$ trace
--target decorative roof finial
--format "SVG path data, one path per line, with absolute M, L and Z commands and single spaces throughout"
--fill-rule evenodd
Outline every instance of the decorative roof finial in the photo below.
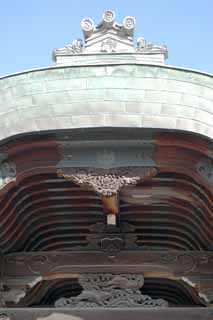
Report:
M 125 17 L 122 24 L 117 23 L 115 19 L 115 12 L 112 10 L 106 10 L 102 16 L 102 20 L 97 26 L 91 18 L 84 18 L 81 22 L 84 38 L 84 42 L 80 39 L 75 40 L 70 44 L 62 48 L 54 50 L 53 54 L 54 60 L 58 63 L 65 63 L 62 61 L 68 60 L 60 57 L 67 57 L 69 56 L 83 54 L 89 54 L 108 53 L 106 54 L 115 53 L 129 53 L 149 55 L 153 54 L 154 56 L 161 55 L 163 59 L 167 58 L 167 46 L 156 46 L 141 37 L 137 39 L 137 48 L 134 47 L 134 42 L 135 18 L 130 16 Z

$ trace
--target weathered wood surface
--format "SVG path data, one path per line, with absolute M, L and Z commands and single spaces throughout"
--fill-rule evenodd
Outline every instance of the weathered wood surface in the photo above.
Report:
M 213 252 L 205 251 L 200 252 L 198 251 L 169 251 L 121 251 L 113 255 L 106 255 L 106 253 L 98 251 L 76 251 L 74 252 L 59 252 L 19 253 L 6 255 L 4 258 L 4 266 L 3 274 L 5 278 L 32 276 L 43 276 L 48 274 L 69 273 L 99 273 L 103 272 L 122 273 L 126 272 L 135 273 L 142 273 L 146 276 L 152 276 L 156 275 L 167 276 L 196 276 L 213 277 Z
M 38 320 L 42 319 L 49 320 L 100 320 L 98 319 L 106 320 L 110 319 L 123 320 L 127 320 L 131 319 L 138 320 L 166 320 L 164 319 L 173 320 L 208 320 L 213 319 L 213 308 L 176 308 L 138 309 L 106 309 L 71 309 L 40 309 L 35 308 L 31 309 L 0 309 L 0 320 Z
M 48 133 L 36 135 L 32 137 L 18 137 L 3 143 L 0 150 L 0 157 L 3 161 L 0 166 L 2 178 L 0 182 L 0 220 L 1 224 L 0 233 L 1 250 L 3 254 L 15 252 L 79 250 L 96 250 L 101 239 L 93 229 L 96 224 L 101 223 L 116 226 L 121 235 L 120 245 L 111 242 L 111 247 L 144 250 L 156 249 L 163 250 L 213 250 L 212 185 L 212 166 L 211 161 L 212 143 L 204 138 L 184 133 L 137 129 L 108 128 L 96 130 L 76 131 L 61 133 Z M 57 176 L 59 168 L 72 176 L 71 182 Z M 101 198 L 118 193 L 118 203 Z M 72 182 L 74 172 L 80 179 L 82 188 Z M 104 216 L 109 214 L 108 219 Z

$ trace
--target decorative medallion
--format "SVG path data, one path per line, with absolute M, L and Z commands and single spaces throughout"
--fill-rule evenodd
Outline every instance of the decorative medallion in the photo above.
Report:
M 118 275 L 112 274 L 85 274 L 80 276 L 79 282 L 83 290 L 77 297 L 61 298 L 55 302 L 55 307 L 60 308 L 94 308 L 98 307 L 111 308 L 136 308 L 141 307 L 145 308 L 160 307 L 168 307 L 167 301 L 160 299 L 152 299 L 150 296 L 141 294 L 140 290 L 144 284 L 144 279 L 143 275 L 127 274 Z
M 103 14 L 103 21 L 108 23 L 113 22 L 114 22 L 115 18 L 115 12 L 112 10 L 106 10 Z
M 100 222 L 90 227 L 90 233 L 87 237 L 87 239 L 89 243 L 87 247 L 87 249 L 104 251 L 107 255 L 115 255 L 122 250 L 137 250 L 138 248 L 137 241 L 138 237 L 132 235 L 132 231 L 136 229 L 132 229 L 128 234 L 129 229 L 127 232 L 121 232 L 120 228 L 116 227 L 109 228 L 103 223 Z
M 88 18 L 84 18 L 81 22 L 81 26 L 83 31 L 86 32 L 93 31 L 94 27 L 94 21 L 92 19 Z
M 115 253 L 123 249 L 125 245 L 125 243 L 123 239 L 119 237 L 111 237 L 109 234 L 109 237 L 106 237 L 100 240 L 100 246 L 102 250 L 107 252 L 110 253 Z
M 135 26 L 135 18 L 130 16 L 126 17 L 125 17 L 123 21 L 123 25 L 125 29 L 130 30 L 134 30 Z

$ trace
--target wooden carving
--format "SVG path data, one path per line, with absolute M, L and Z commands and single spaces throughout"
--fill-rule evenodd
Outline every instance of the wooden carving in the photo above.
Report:
M 124 187 L 130 185 L 135 185 L 139 182 L 148 178 L 155 176 L 157 173 L 157 169 L 153 167 L 127 167 L 107 169 L 83 168 L 76 168 L 64 168 L 57 171 L 58 176 L 63 177 L 67 180 L 71 181 L 81 186 L 92 188 L 95 192 L 102 196 L 110 196 L 115 195 Z
M 0 164 L 0 189 L 4 187 L 6 185 L 12 181 L 15 181 L 16 177 L 16 168 L 15 163 L 11 162 L 2 162 L 4 163 Z
M 11 318 L 7 312 L 0 312 L 0 320 L 10 320 Z
M 65 298 L 61 298 L 55 302 L 55 307 L 60 308 L 87 308 L 98 307 L 113 308 L 156 307 L 168 307 L 168 303 L 162 299 L 152 299 L 150 296 L 141 294 L 140 288 L 144 285 L 144 279 L 143 275 L 125 274 L 120 275 L 110 274 L 85 274 L 80 276 L 79 282 L 83 289 L 80 295 L 76 297 Z
M 39 277 L 47 273 L 64 272 L 71 272 L 88 273 L 89 265 L 91 272 L 98 270 L 100 271 L 104 264 L 106 270 L 112 267 L 116 272 L 125 267 L 128 272 L 133 268 L 138 270 L 143 269 L 148 265 L 154 269 L 166 274 L 171 270 L 173 274 L 180 277 L 185 276 L 201 276 L 211 279 L 212 277 L 213 263 L 213 254 L 211 251 L 207 252 L 197 251 L 186 251 L 178 252 L 172 251 L 168 252 L 164 251 L 143 251 L 143 255 L 140 251 L 126 251 L 122 250 L 117 253 L 117 258 L 113 260 L 103 252 L 99 250 L 87 252 L 83 251 L 67 252 L 45 252 L 17 253 L 11 254 L 5 257 L 5 263 L 4 276 L 7 278 L 25 277 L 23 276 L 35 277 L 34 282 Z M 115 244 L 115 239 L 121 243 L 120 236 L 115 234 L 112 236 L 106 234 L 103 245 L 105 249 L 111 241 Z
M 7 302 L 11 302 L 18 303 L 22 297 L 23 298 L 25 295 L 25 291 L 20 289 L 10 289 L 12 290 L 4 291 L 0 291 L 0 308 L 3 308 L 7 306 Z

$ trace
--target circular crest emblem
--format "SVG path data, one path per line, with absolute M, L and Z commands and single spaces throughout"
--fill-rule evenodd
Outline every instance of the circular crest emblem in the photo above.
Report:
M 111 22 L 115 20 L 115 12 L 111 10 L 108 10 L 104 12 L 103 15 L 103 20 L 106 22 Z
M 130 16 L 126 17 L 125 17 L 123 21 L 123 26 L 124 24 L 125 29 L 131 30 L 134 29 L 135 25 L 135 18 Z
M 94 28 L 94 21 L 92 19 L 88 18 L 84 18 L 81 22 L 81 26 L 84 31 L 92 31 Z

